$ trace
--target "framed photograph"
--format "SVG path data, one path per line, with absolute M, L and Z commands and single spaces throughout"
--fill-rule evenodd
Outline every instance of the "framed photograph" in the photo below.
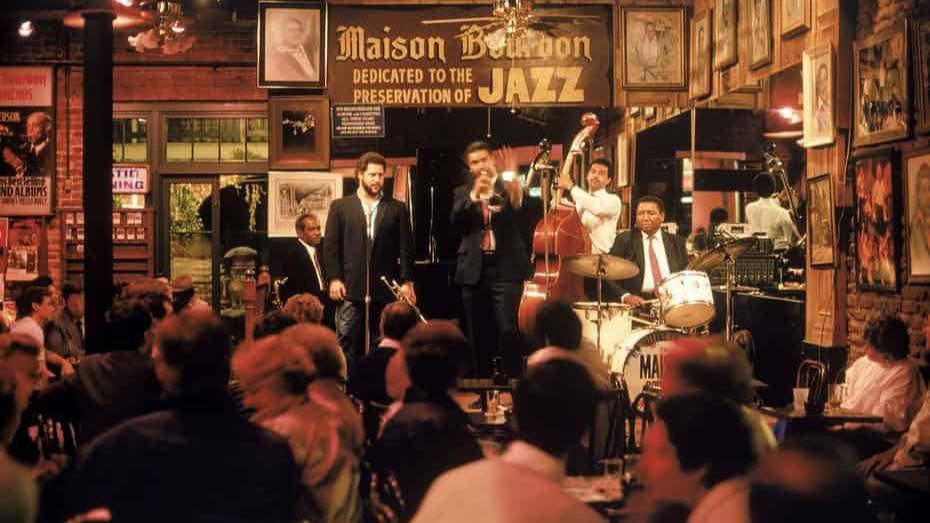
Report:
M 915 86 L 915 100 L 917 109 L 916 118 L 916 127 L 918 132 L 925 133 L 930 132 L 930 18 L 917 22 L 914 33 L 915 43 L 915 58 L 917 62 Z
M 320 2 L 277 1 L 260 1 L 259 5 L 258 20 L 258 56 L 257 60 L 258 74 L 258 86 L 266 88 L 288 87 L 321 88 L 326 87 L 326 19 L 325 4 Z
M 781 37 L 789 37 L 809 29 L 811 16 L 810 7 L 810 0 L 781 0 Z
M 646 120 L 651 120 L 656 118 L 656 107 L 654 106 L 646 106 L 643 113 Z
M 621 14 L 624 41 L 622 50 L 623 88 L 628 90 L 685 89 L 687 80 L 687 61 L 685 33 L 685 7 L 630 7 L 622 9 Z
M 737 63 L 737 0 L 715 0 L 713 29 L 714 33 L 714 69 L 722 69 Z
M 905 178 L 905 211 L 906 229 L 905 242 L 907 250 L 908 283 L 925 283 L 930 282 L 930 148 L 925 148 L 907 153 L 904 158 Z
M 894 175 L 893 161 L 890 151 L 876 156 L 861 158 L 855 164 L 857 226 L 856 230 L 857 266 L 857 284 L 861 290 L 896 291 L 898 286 L 897 273 L 897 256 L 898 250 L 896 228 L 898 222 L 895 206 Z
M 708 9 L 697 14 L 691 21 L 690 73 L 689 92 L 689 98 L 694 99 L 702 98 L 710 95 L 712 87 L 712 66 L 711 62 L 712 52 L 712 10 Z
M 640 106 L 634 106 L 630 107 L 630 117 L 634 117 L 638 116 L 641 112 L 641 110 Z
M 857 42 L 854 47 L 855 75 L 855 107 L 854 146 L 860 146 L 886 142 L 906 138 L 908 134 L 909 99 L 907 86 L 909 71 L 908 66 L 906 20 L 901 20 L 895 28 L 869 38 L 861 43 Z
M 834 74 L 832 45 L 828 44 L 811 50 L 804 50 L 802 60 L 803 94 L 804 113 L 803 118 L 803 143 L 805 147 L 814 147 L 833 143 L 835 139 L 834 110 Z
M 630 185 L 629 173 L 629 140 L 626 133 L 621 133 L 617 136 L 616 167 L 616 188 L 623 188 Z
M 771 63 L 773 54 L 772 43 L 771 0 L 749 0 L 749 39 L 750 69 L 755 69 Z
M 834 266 L 836 259 L 836 240 L 834 210 L 832 194 L 831 175 L 823 174 L 808 180 L 808 185 L 810 197 L 809 202 L 809 214 L 807 235 L 809 240 L 808 248 L 811 255 L 811 266 Z
M 295 237 L 294 224 L 297 217 L 303 213 L 312 212 L 318 217 L 322 230 L 324 230 L 329 209 L 332 202 L 342 196 L 342 176 L 336 173 L 322 172 L 281 172 L 269 171 L 268 176 L 269 197 L 268 206 L 268 237 Z
M 270 169 L 329 169 L 330 107 L 328 98 L 321 96 L 290 96 L 269 98 L 269 135 L 271 143 L 269 163 Z

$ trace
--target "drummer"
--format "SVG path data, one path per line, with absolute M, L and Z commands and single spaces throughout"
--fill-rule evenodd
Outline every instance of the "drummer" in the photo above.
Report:
M 665 219 L 665 208 L 661 199 L 652 195 L 645 195 L 636 202 L 636 227 L 617 236 L 609 254 L 632 261 L 640 270 L 636 276 L 605 285 L 605 296 L 611 301 L 619 299 L 625 304 L 637 307 L 656 297 L 656 290 L 662 279 L 669 275 L 686 269 L 688 260 L 685 238 L 661 230 L 661 225 Z

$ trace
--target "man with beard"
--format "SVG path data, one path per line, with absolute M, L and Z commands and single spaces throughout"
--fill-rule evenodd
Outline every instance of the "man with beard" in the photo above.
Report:
M 401 291 L 414 303 L 416 299 L 413 283 L 413 247 L 409 215 L 405 204 L 381 193 L 387 161 L 380 153 L 366 152 L 359 159 L 355 168 L 360 188 L 353 194 L 336 200 L 330 207 L 326 223 L 325 241 L 323 245 L 324 267 L 330 298 L 339 304 L 335 316 L 336 331 L 350 370 L 359 357 L 366 352 L 364 326 L 376 334 L 382 309 L 395 299 L 381 280 L 382 276 L 401 284 Z

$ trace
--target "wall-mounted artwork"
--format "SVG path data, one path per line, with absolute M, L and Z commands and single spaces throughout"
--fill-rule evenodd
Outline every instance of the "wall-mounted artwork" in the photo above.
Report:
M 919 132 L 923 133 L 930 132 L 930 18 L 917 23 L 914 33 L 915 43 L 915 58 L 917 62 L 915 84 L 915 101 L 917 109 L 916 127 Z
M 896 226 L 898 219 L 895 213 L 893 162 L 890 152 L 857 160 L 855 167 L 857 226 L 856 231 L 857 266 L 857 285 L 863 290 L 892 291 L 897 290 L 897 236 Z
M 325 4 L 321 2 L 263 1 L 259 3 L 258 24 L 258 87 L 291 87 L 320 88 L 326 86 L 325 66 L 326 19 Z
M 908 283 L 925 283 L 930 282 L 930 149 L 922 149 L 907 153 L 904 160 L 905 174 L 905 206 L 906 232 L 905 243 L 907 247 Z
M 616 187 L 621 189 L 630 185 L 629 173 L 629 141 L 627 133 L 621 133 L 617 135 L 616 167 L 615 165 L 616 177 Z
M 715 0 L 713 29 L 714 33 L 714 69 L 722 69 L 737 62 L 737 0 Z
M 834 214 L 831 180 L 830 174 L 824 174 L 808 180 L 809 203 L 808 232 L 809 247 L 811 266 L 833 266 L 835 262 L 836 248 Z
M 909 98 L 907 86 L 909 73 L 908 64 L 906 28 L 906 21 L 902 20 L 896 28 L 871 37 L 861 43 L 857 42 L 854 48 L 855 72 L 855 124 L 854 145 L 859 146 L 898 140 L 908 137 Z
M 640 89 L 686 89 L 686 65 L 687 65 L 685 26 L 685 8 L 637 7 L 621 9 L 621 18 L 624 38 L 621 53 L 623 61 L 623 88 L 631 90 Z
M 711 95 L 712 83 L 712 10 L 705 10 L 695 16 L 691 22 L 690 72 L 689 95 L 691 99 L 702 98 Z
M 324 230 L 329 208 L 332 202 L 342 196 L 342 176 L 336 173 L 320 172 L 268 172 L 268 237 L 294 237 L 294 224 L 297 217 L 305 213 L 313 213 L 318 217 L 322 230 Z
M 781 0 L 781 33 L 782 37 L 789 37 L 809 29 L 811 16 L 810 7 L 810 0 Z
M 749 41 L 750 69 L 755 69 L 771 63 L 773 54 L 772 43 L 771 0 L 749 0 L 749 26 L 750 30 Z
M 319 96 L 290 96 L 270 98 L 269 103 L 270 152 L 269 165 L 272 169 L 329 169 L 330 121 L 329 98 Z
M 811 50 L 804 50 L 802 59 L 803 69 L 803 101 L 804 105 L 803 124 L 803 143 L 805 147 L 814 147 L 833 143 L 835 138 L 834 111 L 834 80 L 832 46 L 828 45 Z

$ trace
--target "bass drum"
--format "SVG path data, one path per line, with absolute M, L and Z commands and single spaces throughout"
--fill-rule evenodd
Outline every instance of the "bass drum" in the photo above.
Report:
M 665 327 L 650 327 L 635 330 L 626 338 L 621 346 L 613 355 L 610 364 L 611 372 L 619 377 L 628 394 L 629 400 L 633 405 L 644 390 L 660 393 L 664 355 L 669 346 L 671 341 L 684 336 L 683 332 Z

